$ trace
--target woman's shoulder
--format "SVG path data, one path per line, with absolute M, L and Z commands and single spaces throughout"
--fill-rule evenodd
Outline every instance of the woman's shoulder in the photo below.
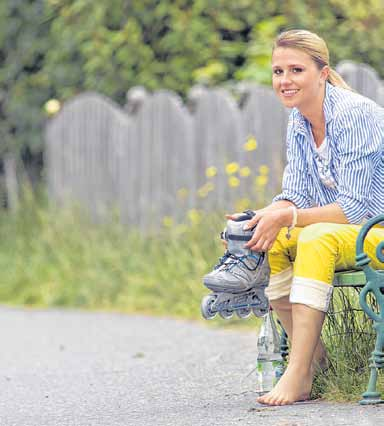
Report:
M 384 108 L 380 107 L 376 102 L 354 91 L 338 87 L 333 86 L 329 84 L 327 88 L 326 98 L 325 102 L 332 117 L 331 118 L 335 119 L 344 117 L 345 118 L 352 114 L 361 113 L 362 115 L 367 114 L 372 114 L 382 121 L 384 118 Z

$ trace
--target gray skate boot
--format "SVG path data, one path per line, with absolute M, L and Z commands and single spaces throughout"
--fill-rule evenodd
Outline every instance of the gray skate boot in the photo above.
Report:
M 247 318 L 252 311 L 257 316 L 263 316 L 268 310 L 268 301 L 265 295 L 265 289 L 269 281 L 270 270 L 266 254 L 262 252 L 257 253 L 245 248 L 244 244 L 251 239 L 254 229 L 248 230 L 242 229 L 255 213 L 249 210 L 234 220 L 228 220 L 226 228 L 222 234 L 222 238 L 228 242 L 227 250 L 212 272 L 204 276 L 203 281 L 204 285 L 214 292 L 202 299 L 201 310 L 204 319 L 211 319 L 218 313 L 224 319 L 230 318 L 234 311 L 241 318 Z

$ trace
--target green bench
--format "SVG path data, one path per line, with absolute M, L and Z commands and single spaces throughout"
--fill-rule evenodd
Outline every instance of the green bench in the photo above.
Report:
M 363 250 L 365 237 L 371 228 L 380 222 L 384 222 L 384 214 L 383 214 L 369 220 L 362 228 L 358 236 L 356 243 L 356 270 L 350 271 L 336 272 L 334 280 L 334 287 L 339 288 L 346 287 L 360 289 L 359 302 L 362 309 L 373 322 L 373 328 L 376 333 L 376 342 L 375 347 L 369 360 L 370 376 L 367 391 L 363 393 L 360 404 L 364 405 L 384 403 L 379 392 L 377 392 L 377 386 L 378 370 L 384 368 L 384 270 L 374 270 L 368 264 L 372 261 Z M 287 335 L 283 329 L 281 337 L 281 350 L 283 358 L 286 359 L 288 352 Z M 379 260 L 384 263 L 384 240 L 376 247 L 376 255 Z M 373 309 L 372 301 L 374 301 L 375 309 Z M 372 299 L 368 303 L 368 297 Z

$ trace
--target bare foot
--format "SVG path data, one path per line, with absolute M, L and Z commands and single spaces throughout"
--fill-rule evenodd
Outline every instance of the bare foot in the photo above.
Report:
M 324 372 L 329 368 L 329 361 L 327 357 L 326 356 L 318 360 L 312 362 L 311 369 L 312 373 L 315 374 L 319 373 Z
M 287 369 L 276 385 L 271 391 L 257 399 L 257 402 L 268 405 L 288 405 L 298 401 L 309 400 L 313 379 L 313 375 L 311 371 L 307 373 L 302 371 L 299 367 L 298 369 L 288 367 Z

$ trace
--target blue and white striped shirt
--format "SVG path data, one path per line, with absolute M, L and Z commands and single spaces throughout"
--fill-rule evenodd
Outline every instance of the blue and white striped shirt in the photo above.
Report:
M 275 197 L 273 201 L 286 199 L 291 201 L 299 208 L 307 208 L 317 206 L 322 206 L 336 202 L 340 205 L 349 222 L 353 224 L 359 224 L 364 220 L 384 212 L 384 110 L 372 101 L 354 92 L 327 84 L 323 107 L 326 124 L 326 136 L 328 140 L 331 157 L 331 172 L 336 182 L 336 188 L 326 187 L 321 181 L 314 157 L 314 149 L 307 121 L 297 108 L 293 109 L 290 115 L 287 132 L 287 157 L 288 163 L 284 172 L 281 194 Z

